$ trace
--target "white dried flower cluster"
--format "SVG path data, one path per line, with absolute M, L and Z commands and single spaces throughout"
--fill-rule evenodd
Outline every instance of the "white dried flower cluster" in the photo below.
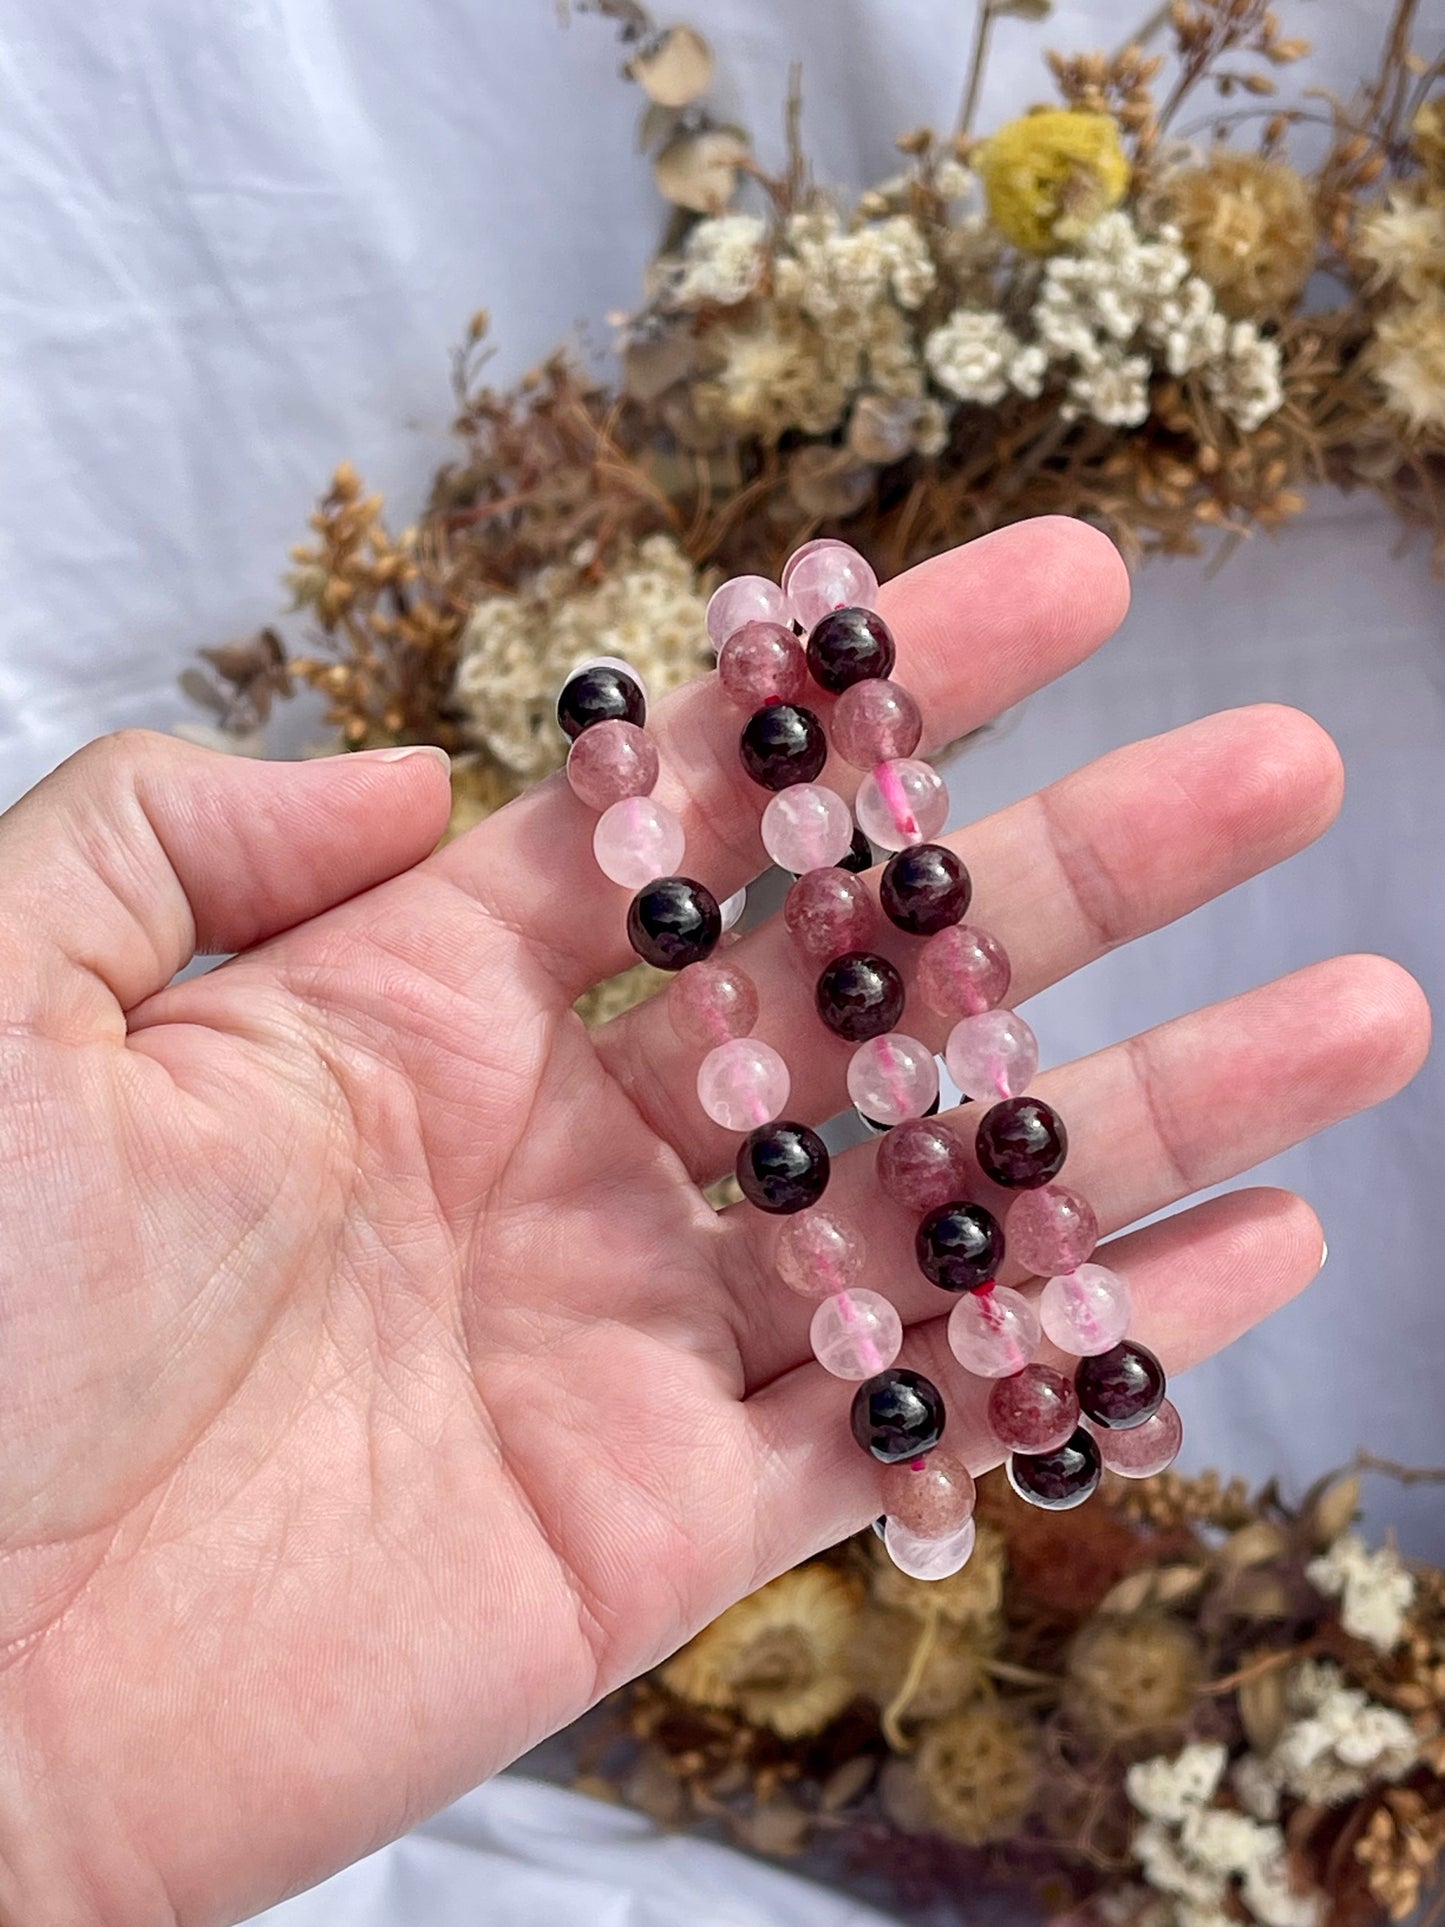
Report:
M 787 251 L 774 268 L 780 293 L 794 296 L 801 311 L 816 323 L 829 324 L 859 319 L 889 294 L 905 311 L 917 308 L 932 290 L 936 271 L 924 235 L 911 216 L 899 214 L 846 231 L 833 209 L 819 208 L 791 216 L 785 234 Z
M 1308 1662 L 1293 1669 L 1286 1683 L 1286 1702 L 1293 1717 L 1268 1755 L 1248 1755 L 1233 1771 L 1234 1790 L 1249 1811 L 1264 1820 L 1276 1818 L 1284 1793 L 1312 1803 L 1332 1805 L 1355 1797 L 1371 1785 L 1396 1781 L 1412 1770 L 1420 1755 L 1417 1738 L 1408 1720 L 1394 1709 L 1370 1700 L 1364 1692 L 1346 1685 L 1339 1667 L 1332 1662 Z
M 1358 1534 L 1346 1533 L 1306 1568 L 1308 1579 L 1322 1592 L 1341 1601 L 1341 1623 L 1345 1631 L 1384 1652 L 1392 1650 L 1402 1635 L 1405 1617 L 1415 1597 L 1415 1579 L 1393 1549 L 1386 1546 L 1372 1552 Z
M 689 233 L 670 290 L 671 304 L 685 309 L 710 304 L 734 306 L 748 298 L 757 288 L 764 273 L 766 225 L 760 218 L 744 214 L 727 214 L 699 221 Z
M 693 677 L 706 662 L 705 598 L 690 560 L 668 535 L 647 536 L 596 585 L 580 586 L 577 571 L 587 558 L 541 570 L 526 594 L 486 596 L 475 605 L 463 633 L 455 689 L 469 738 L 521 777 L 533 778 L 560 764 L 564 747 L 553 718 L 557 689 L 571 670 L 590 657 L 612 653 L 634 663 L 655 696 Z
M 1126 1772 L 1126 1788 L 1131 1804 L 1148 1818 L 1170 1824 L 1180 1823 L 1188 1812 L 1210 1801 L 1221 1783 L 1227 1760 L 1227 1750 L 1223 1744 L 1195 1742 L 1186 1746 L 1173 1758 L 1161 1755 L 1133 1765 Z
M 1027 395 L 1039 394 L 1048 360 L 1038 347 L 1025 345 L 997 312 L 960 308 L 927 336 L 924 349 L 925 361 L 937 385 L 958 400 L 985 405 L 997 403 L 1010 388 Z

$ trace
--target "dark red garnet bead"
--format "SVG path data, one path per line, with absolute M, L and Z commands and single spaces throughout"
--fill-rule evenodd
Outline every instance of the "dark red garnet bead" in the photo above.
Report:
M 678 971 L 709 956 L 721 937 L 721 911 L 716 899 L 704 885 L 686 877 L 664 877 L 647 884 L 633 899 L 627 915 L 627 936 L 638 956 L 660 970 Z
M 896 659 L 896 645 L 887 624 L 876 612 L 856 607 L 848 607 L 827 613 L 812 629 L 807 644 L 807 664 L 814 679 L 821 687 L 836 694 L 862 680 L 888 677 Z
M 874 866 L 874 856 L 871 843 L 865 833 L 860 829 L 855 828 L 849 852 L 835 866 L 857 874 L 865 873 Z
M 916 1255 L 923 1274 L 939 1287 L 952 1292 L 975 1290 L 995 1278 L 1003 1260 L 1005 1244 L 1002 1227 L 987 1208 L 969 1201 L 948 1202 L 925 1215 L 915 1234 Z
M 1164 1370 L 1156 1356 L 1142 1344 L 1126 1339 L 1106 1352 L 1081 1359 L 1076 1373 L 1075 1387 L 1081 1409 L 1091 1420 L 1108 1429 L 1129 1430 L 1152 1417 L 1162 1402 L 1167 1388 Z
M 744 768 L 751 779 L 765 789 L 777 792 L 799 783 L 815 781 L 827 761 L 827 741 L 821 722 L 811 710 L 792 704 L 778 703 L 759 708 L 744 726 L 740 739 L 740 756 Z
M 745 1137 L 737 1157 L 736 1174 L 744 1196 L 758 1209 L 777 1216 L 795 1213 L 816 1204 L 826 1189 L 830 1173 L 830 1156 L 818 1133 L 800 1123 L 781 1119 L 760 1127 Z
M 864 951 L 853 951 L 831 960 L 820 973 L 815 990 L 816 1009 L 825 1025 L 838 1036 L 851 1043 L 865 1042 L 895 1028 L 904 1010 L 905 990 L 899 971 L 886 958 Z
M 961 860 L 943 845 L 923 843 L 906 848 L 893 855 L 885 867 L 880 884 L 880 901 L 885 914 L 898 928 L 911 935 L 929 936 L 962 920 L 972 897 L 971 877 Z
M 646 719 L 646 703 L 642 688 L 636 678 L 609 664 L 596 664 L 567 679 L 557 699 L 556 712 L 559 725 L 569 740 L 575 740 L 588 728 L 602 721 L 625 720 L 641 726 Z
M 1068 1140 L 1064 1122 L 1050 1106 L 1038 1098 L 1024 1096 L 1000 1102 L 985 1113 L 978 1127 L 976 1153 L 980 1167 L 991 1180 L 1007 1188 L 1034 1189 L 1049 1183 L 1058 1173 L 1066 1160 Z
M 1029 1504 L 1048 1510 L 1069 1510 L 1085 1502 L 1099 1486 L 1102 1468 L 1098 1445 L 1088 1432 L 1080 1426 L 1060 1448 L 1043 1455 L 1012 1454 L 1007 1461 L 1007 1476 L 1014 1491 Z
M 944 1432 L 946 1413 L 941 1395 L 929 1379 L 911 1370 L 895 1367 L 877 1375 L 859 1386 L 851 1405 L 851 1425 L 856 1442 L 878 1460 L 891 1464 L 924 1454 L 937 1445 Z

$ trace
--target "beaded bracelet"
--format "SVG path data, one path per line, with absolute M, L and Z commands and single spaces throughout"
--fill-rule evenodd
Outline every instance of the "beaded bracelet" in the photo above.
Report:
M 1154 1354 L 1125 1337 L 1131 1309 L 1125 1280 L 1091 1261 L 1098 1225 L 1087 1201 L 1054 1182 L 1067 1156 L 1067 1131 L 1053 1109 L 1025 1092 L 1038 1067 L 1038 1045 L 1027 1022 L 1003 1005 L 1012 971 L 998 940 L 964 921 L 973 891 L 966 867 L 936 837 L 949 814 L 944 779 L 914 755 L 923 731 L 917 702 L 890 674 L 897 656 L 868 563 L 844 544 L 820 539 L 794 553 L 779 584 L 751 575 L 724 582 L 706 611 L 724 692 L 748 714 L 738 742 L 743 769 L 770 797 L 760 824 L 768 856 L 795 877 L 783 919 L 800 953 L 820 967 L 814 1002 L 828 1030 L 854 1045 L 846 1082 L 859 1117 L 881 1137 L 876 1168 L 885 1194 L 920 1217 L 914 1242 L 921 1271 L 958 1299 L 948 1321 L 949 1349 L 968 1372 L 991 1382 L 986 1411 L 1016 1493 L 1034 1505 L 1066 1510 L 1091 1496 L 1103 1468 L 1144 1478 L 1173 1462 L 1183 1431 Z M 676 975 L 667 995 L 670 1020 L 681 1041 L 704 1050 L 696 1087 L 706 1115 L 744 1137 L 735 1169 L 745 1199 L 782 1220 L 774 1258 L 781 1281 L 818 1302 L 809 1331 L 815 1356 L 835 1377 L 858 1382 L 851 1413 L 853 1435 L 884 1466 L 882 1535 L 896 1564 L 922 1579 L 957 1572 L 973 1550 L 974 1481 L 961 1457 L 939 1449 L 947 1414 L 937 1386 L 896 1364 L 904 1328 L 894 1305 L 859 1285 L 868 1257 L 858 1233 L 817 1207 L 830 1180 L 830 1154 L 812 1127 L 783 1117 L 792 1083 L 783 1056 L 755 1034 L 760 999 L 749 975 L 714 949 L 742 912 L 745 891 L 720 905 L 704 885 L 678 873 L 686 847 L 680 821 L 650 795 L 660 771 L 640 677 L 617 658 L 597 658 L 575 670 L 558 698 L 558 721 L 572 742 L 567 777 L 580 800 L 600 812 L 593 847 L 603 873 L 634 892 L 626 922 L 638 956 Z M 897 930 L 919 939 L 916 993 L 933 1013 L 953 1020 L 944 1060 L 964 1097 L 998 1095 L 979 1123 L 974 1155 L 986 1178 L 1016 1196 L 1004 1223 L 969 1196 L 974 1173 L 961 1139 L 935 1112 L 940 1088 L 933 1051 L 897 1028 L 907 997 L 899 970 L 872 947 L 879 905 Z M 834 749 L 863 774 L 853 809 L 819 780 L 828 757 L 828 733 L 817 710 L 800 702 L 811 679 L 828 702 Z M 1016 1263 L 1046 1280 L 1038 1302 L 996 1282 L 1007 1247 Z M 1044 1336 L 1078 1363 L 1072 1380 L 1034 1358 Z M 873 843 L 890 852 L 876 902 L 858 873 L 871 867 Z

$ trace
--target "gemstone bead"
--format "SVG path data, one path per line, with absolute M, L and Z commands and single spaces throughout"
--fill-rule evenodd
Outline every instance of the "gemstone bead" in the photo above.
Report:
M 627 934 L 632 947 L 643 960 L 662 970 L 675 971 L 705 959 L 716 946 L 722 930 L 718 903 L 706 887 L 689 878 L 668 875 L 649 883 L 634 897 L 627 916 Z
M 899 1124 L 879 1146 L 876 1170 L 880 1186 L 890 1199 L 917 1215 L 964 1195 L 971 1170 L 967 1153 L 956 1133 L 945 1124 L 920 1119 Z
M 1107 1352 L 1087 1356 L 1081 1361 L 1075 1376 L 1075 1387 L 1082 1412 L 1098 1426 L 1122 1430 L 1139 1426 L 1153 1416 L 1164 1399 L 1167 1379 L 1159 1359 L 1146 1347 L 1136 1341 L 1124 1340 Z
M 886 864 L 880 883 L 880 904 L 892 923 L 907 934 L 928 937 L 959 922 L 965 913 L 972 895 L 971 879 L 962 861 L 945 846 L 925 842 L 897 852 Z
M 778 792 L 794 784 L 813 782 L 821 772 L 827 760 L 827 742 L 822 726 L 813 711 L 796 705 L 779 703 L 758 709 L 744 727 L 740 740 L 740 757 L 747 774 L 763 788 Z
M 1089 1258 L 1098 1242 L 1098 1221 L 1091 1205 L 1078 1194 L 1062 1186 L 1048 1185 L 1021 1194 L 1009 1208 L 1005 1221 L 1010 1256 L 1034 1275 L 1047 1278 L 1071 1271 Z
M 648 795 L 637 795 L 617 801 L 605 809 L 594 827 L 593 848 L 598 867 L 614 882 L 635 891 L 654 879 L 676 873 L 685 855 L 685 834 L 677 815 Z
M 965 1201 L 951 1201 L 926 1214 L 915 1233 L 915 1251 L 921 1271 L 935 1284 L 948 1291 L 974 1291 L 995 1277 L 1004 1257 L 1004 1235 L 998 1221 L 983 1206 Z
M 948 1319 L 947 1334 L 950 1350 L 963 1368 L 978 1377 L 997 1380 L 1018 1374 L 1035 1359 L 1041 1340 L 1041 1329 L 1036 1311 L 1030 1301 L 1013 1288 L 999 1287 L 963 1294 L 954 1305 Z
M 1095 1434 L 1095 1441 L 1104 1464 L 1109 1470 L 1128 1478 L 1146 1478 L 1163 1471 L 1175 1460 L 1182 1444 L 1183 1430 L 1180 1415 L 1171 1400 L 1165 1398 L 1152 1416 L 1137 1426 L 1124 1430 L 1102 1429 Z
M 594 724 L 574 740 L 567 759 L 567 778 L 572 791 L 585 806 L 600 812 L 627 798 L 645 796 L 655 787 L 660 768 L 659 753 L 651 737 L 636 724 L 619 718 Z
M 977 1160 L 988 1178 L 1008 1188 L 1029 1189 L 1047 1184 L 1063 1168 L 1069 1140 L 1062 1120 L 1049 1105 L 1034 1097 L 1020 1096 L 995 1105 L 981 1119 L 976 1142 Z
M 929 938 L 918 954 L 916 986 L 919 997 L 928 1008 L 941 1016 L 957 1018 L 978 1014 L 999 1005 L 1008 992 L 1012 970 L 1004 947 L 989 933 L 975 926 L 957 924 Z
M 1016 1494 L 1030 1504 L 1049 1510 L 1069 1510 L 1085 1502 L 1097 1488 L 1101 1474 L 1101 1461 L 1097 1444 L 1088 1432 L 1080 1428 L 1060 1447 L 1044 1455 L 1013 1454 L 1007 1462 L 1007 1477 Z
M 865 951 L 851 951 L 829 961 L 819 975 L 815 989 L 815 1001 L 820 1018 L 830 1031 L 847 1041 L 859 1044 L 893 1029 L 902 1015 L 906 995 L 899 971 L 884 957 Z
M 1070 1356 L 1087 1357 L 1108 1352 L 1126 1336 L 1132 1313 L 1131 1296 L 1126 1280 L 1100 1264 L 1084 1263 L 1071 1272 L 1048 1279 L 1038 1302 L 1042 1328 L 1052 1343 Z
M 813 1298 L 833 1295 L 847 1290 L 861 1277 L 867 1252 L 861 1237 L 830 1214 L 812 1209 L 787 1218 L 781 1226 L 774 1254 L 774 1264 L 782 1281 L 801 1296 Z
M 740 1147 L 735 1171 L 744 1196 L 757 1208 L 771 1214 L 784 1215 L 802 1211 L 817 1203 L 827 1186 L 830 1173 L 830 1156 L 821 1138 L 810 1127 L 793 1121 L 776 1121 L 751 1132 Z
M 828 1297 L 818 1305 L 810 1324 L 810 1341 L 816 1359 L 831 1375 L 846 1380 L 860 1381 L 871 1378 L 891 1366 L 901 1350 L 904 1330 L 897 1310 L 883 1295 L 869 1290 L 851 1290 Z
M 848 806 L 836 792 L 818 783 L 797 783 L 772 796 L 762 815 L 761 830 L 763 845 L 774 865 L 796 874 L 834 865 L 850 849 L 853 826 Z
M 972 1518 L 976 1501 L 975 1481 L 965 1461 L 954 1451 L 940 1449 L 928 1454 L 920 1464 L 902 1462 L 889 1466 L 880 1479 L 884 1513 L 912 1535 L 931 1541 L 956 1535 Z
M 992 1385 L 987 1404 L 987 1421 L 996 1439 L 1007 1451 L 1046 1455 L 1064 1445 L 1080 1424 L 1080 1407 L 1070 1379 L 1048 1365 L 1030 1363 L 1013 1375 L 1001 1377 Z
M 1039 1054 L 1037 1038 L 1030 1025 L 1013 1011 L 1000 1008 L 961 1020 L 952 1030 L 945 1047 L 945 1063 L 960 1092 L 972 1099 L 1014 1098 L 1021 1095 L 1037 1073 Z
M 913 756 L 922 736 L 922 718 L 916 701 L 905 687 L 884 677 L 857 681 L 843 691 L 835 706 L 831 723 L 833 745 L 838 754 L 853 767 L 866 771 L 881 762 Z
M 871 844 L 862 830 L 855 828 L 848 853 L 839 860 L 838 867 L 855 874 L 865 873 L 873 867 L 874 856 Z
M 585 667 L 568 678 L 558 696 L 556 712 L 559 725 L 569 740 L 575 741 L 584 731 L 604 721 L 623 720 L 641 726 L 646 720 L 646 701 L 641 681 L 631 670 L 620 664 L 599 661 Z
M 877 925 L 876 903 L 867 887 L 858 877 L 836 866 L 830 870 L 816 870 L 798 877 L 785 898 L 783 917 L 790 936 L 804 954 L 815 961 L 825 962 L 844 953 L 865 948 Z
M 736 964 L 717 957 L 687 966 L 675 976 L 667 991 L 668 1016 L 679 1041 L 695 1047 L 712 1048 L 732 1038 L 746 1037 L 756 1026 L 759 1012 L 758 992 L 752 978 Z
M 894 1565 L 908 1576 L 921 1581 L 936 1581 L 952 1577 L 966 1565 L 975 1548 L 977 1532 L 976 1521 L 971 1517 L 956 1532 L 942 1539 L 927 1539 L 911 1532 L 897 1520 L 887 1518 L 883 1535 L 886 1548 Z
M 782 573 L 782 587 L 793 616 L 809 630 L 828 612 L 845 607 L 875 608 L 878 594 L 878 580 L 870 565 L 856 550 L 836 539 L 818 538 L 804 545 L 790 557 Z
M 786 628 L 791 614 L 788 600 L 780 586 L 760 575 L 742 575 L 723 582 L 711 596 L 705 614 L 707 632 L 716 649 L 720 651 L 729 638 L 749 623 L 760 621 Z
M 868 678 L 887 679 L 896 661 L 896 644 L 887 623 L 873 610 L 854 606 L 837 609 L 826 614 L 811 628 L 806 649 L 807 666 L 815 682 L 835 695 Z
M 749 1131 L 781 1115 L 790 1092 L 790 1075 L 785 1061 L 772 1046 L 754 1036 L 735 1037 L 709 1051 L 702 1061 L 697 1073 L 697 1092 L 700 1105 L 707 1116 L 726 1130 Z
M 925 1376 L 904 1368 L 893 1368 L 862 1384 L 852 1400 L 851 1427 L 858 1444 L 886 1465 L 921 1456 L 938 1444 L 945 1428 L 945 1409 L 937 1388 Z
M 718 671 L 724 690 L 732 701 L 750 713 L 766 704 L 795 701 L 808 685 L 807 665 L 803 646 L 792 630 L 772 621 L 749 621 L 726 639 L 719 653 Z
M 948 793 L 944 781 L 929 764 L 907 758 L 883 761 L 865 776 L 855 798 L 856 821 L 876 846 L 893 851 L 933 839 L 945 827 L 948 811 Z
M 931 1050 L 918 1040 L 894 1030 L 860 1044 L 849 1061 L 846 1078 L 850 1100 L 867 1119 L 890 1126 L 923 1116 L 939 1094 L 937 1066 Z

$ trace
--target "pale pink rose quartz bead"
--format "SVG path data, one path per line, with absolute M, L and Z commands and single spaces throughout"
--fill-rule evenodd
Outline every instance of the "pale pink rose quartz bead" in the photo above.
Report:
M 658 877 L 678 874 L 685 851 L 685 835 L 679 819 L 670 809 L 648 796 L 626 798 L 608 807 L 598 819 L 592 843 L 598 867 L 614 882 L 635 892 Z
M 724 689 L 733 702 L 750 713 L 772 702 L 793 702 L 802 692 L 809 678 L 804 648 L 792 630 L 776 622 L 748 621 L 723 643 L 718 660 L 718 673 Z
M 857 769 L 868 770 L 885 761 L 912 757 L 922 737 L 922 718 L 916 701 L 906 688 L 890 680 L 874 677 L 854 683 L 839 695 L 834 709 L 831 728 L 833 747 L 845 761 Z
M 973 1516 L 976 1502 L 975 1482 L 967 1465 L 956 1453 L 938 1447 L 919 1459 L 891 1464 L 884 1469 L 881 1485 L 881 1510 L 918 1538 L 935 1540 L 956 1535 Z
M 817 538 L 796 550 L 783 569 L 782 588 L 792 613 L 807 631 L 831 611 L 845 607 L 876 608 L 879 585 L 875 572 L 863 557 L 848 545 L 830 538 Z
M 932 839 L 944 829 L 948 812 L 948 790 L 943 780 L 931 766 L 917 759 L 905 758 L 882 761 L 865 776 L 856 795 L 854 808 L 858 825 L 875 845 L 893 852 Z
M 967 1196 L 972 1169 L 965 1146 L 954 1131 L 940 1121 L 923 1118 L 905 1123 L 888 1133 L 878 1144 L 876 1172 L 880 1186 L 890 1199 L 919 1216 L 941 1205 Z
M 860 877 L 846 870 L 824 868 L 800 875 L 790 889 L 784 902 L 783 919 L 792 940 L 805 955 L 821 964 L 849 951 L 867 948 L 878 921 L 876 900 Z
M 862 1275 L 867 1252 L 861 1237 L 830 1214 L 817 1210 L 809 1210 L 784 1218 L 777 1240 L 773 1261 L 781 1279 L 791 1290 L 806 1298 L 828 1297 L 848 1290 Z
M 1089 1259 L 1098 1241 L 1098 1222 L 1093 1208 L 1083 1197 L 1065 1187 L 1050 1185 L 1020 1193 L 1006 1214 L 1005 1227 L 1008 1255 L 1036 1276 L 1050 1278 L 1073 1271 Z
M 1055 1346 L 1070 1356 L 1093 1356 L 1110 1350 L 1126 1336 L 1131 1318 L 1131 1295 L 1126 1280 L 1102 1265 L 1086 1262 L 1072 1271 L 1048 1279 L 1039 1300 L 1039 1314 L 1044 1333 Z
M 903 1332 L 901 1320 L 892 1303 L 880 1294 L 864 1289 L 854 1289 L 831 1296 L 818 1305 L 810 1325 L 810 1343 L 818 1361 L 833 1377 L 860 1382 L 890 1367 L 901 1351 Z
M 658 748 L 644 729 L 624 719 L 602 721 L 587 729 L 572 743 L 566 766 L 569 785 L 581 803 L 599 812 L 626 798 L 649 795 L 656 783 L 660 767 Z
M 865 1118 L 889 1127 L 923 1116 L 939 1093 L 937 1065 L 931 1050 L 921 1041 L 894 1030 L 860 1044 L 849 1061 L 845 1079 L 850 1099 Z
M 987 1403 L 987 1421 L 998 1442 L 1006 1449 L 1032 1455 L 1046 1454 L 1064 1444 L 1080 1424 L 1080 1408 L 1071 1380 L 1049 1366 L 1034 1363 L 1014 1375 L 995 1381 Z
M 944 1052 L 946 1066 L 960 1092 L 967 1098 L 984 1100 L 1005 1099 L 1022 1096 L 1037 1073 L 1039 1060 L 1038 1041 L 1030 1025 L 1012 1010 L 995 1009 L 961 1020 L 949 1035 Z
M 800 875 L 809 871 L 834 866 L 850 849 L 853 832 L 852 814 L 837 792 L 817 783 L 798 783 L 775 794 L 765 808 L 761 822 L 762 842 L 772 862 L 782 869 Z
M 757 988 L 748 974 L 724 958 L 711 958 L 689 965 L 674 976 L 667 990 L 668 1015 L 675 1033 L 684 1044 L 709 1049 L 754 1031 L 760 1010 Z
M 707 1116 L 726 1130 L 747 1132 L 778 1117 L 785 1107 L 790 1089 L 790 1075 L 783 1057 L 770 1045 L 755 1036 L 735 1037 L 707 1052 L 697 1072 L 698 1101 Z
M 1165 1470 L 1177 1456 L 1182 1444 L 1183 1433 L 1182 1420 L 1173 1402 L 1166 1397 L 1154 1414 L 1140 1425 L 1121 1431 L 1090 1424 L 1089 1428 L 1098 1446 L 1102 1462 L 1107 1469 L 1127 1478 L 1147 1478 Z
M 965 1293 L 954 1305 L 948 1318 L 947 1335 L 950 1348 L 963 1369 L 979 1377 L 995 1380 L 1017 1374 L 1034 1360 L 1041 1341 L 1041 1327 L 1032 1302 L 1011 1287 L 995 1287 L 991 1290 Z
M 955 1534 L 943 1539 L 925 1539 L 911 1532 L 897 1520 L 889 1518 L 885 1524 L 884 1543 L 892 1562 L 909 1577 L 924 1581 L 937 1581 L 952 1577 L 966 1565 L 976 1546 L 976 1521 L 971 1517 Z
M 780 587 L 768 579 L 757 575 L 742 575 L 723 582 L 710 598 L 705 615 L 706 632 L 719 652 L 728 640 L 747 623 L 761 621 L 786 628 L 790 618 L 789 604 Z
M 1008 992 L 1012 970 L 1005 950 L 990 933 L 970 924 L 955 924 L 928 938 L 919 950 L 916 971 L 916 991 L 925 1005 L 940 1016 L 960 1018 L 985 1012 L 999 1005 Z

